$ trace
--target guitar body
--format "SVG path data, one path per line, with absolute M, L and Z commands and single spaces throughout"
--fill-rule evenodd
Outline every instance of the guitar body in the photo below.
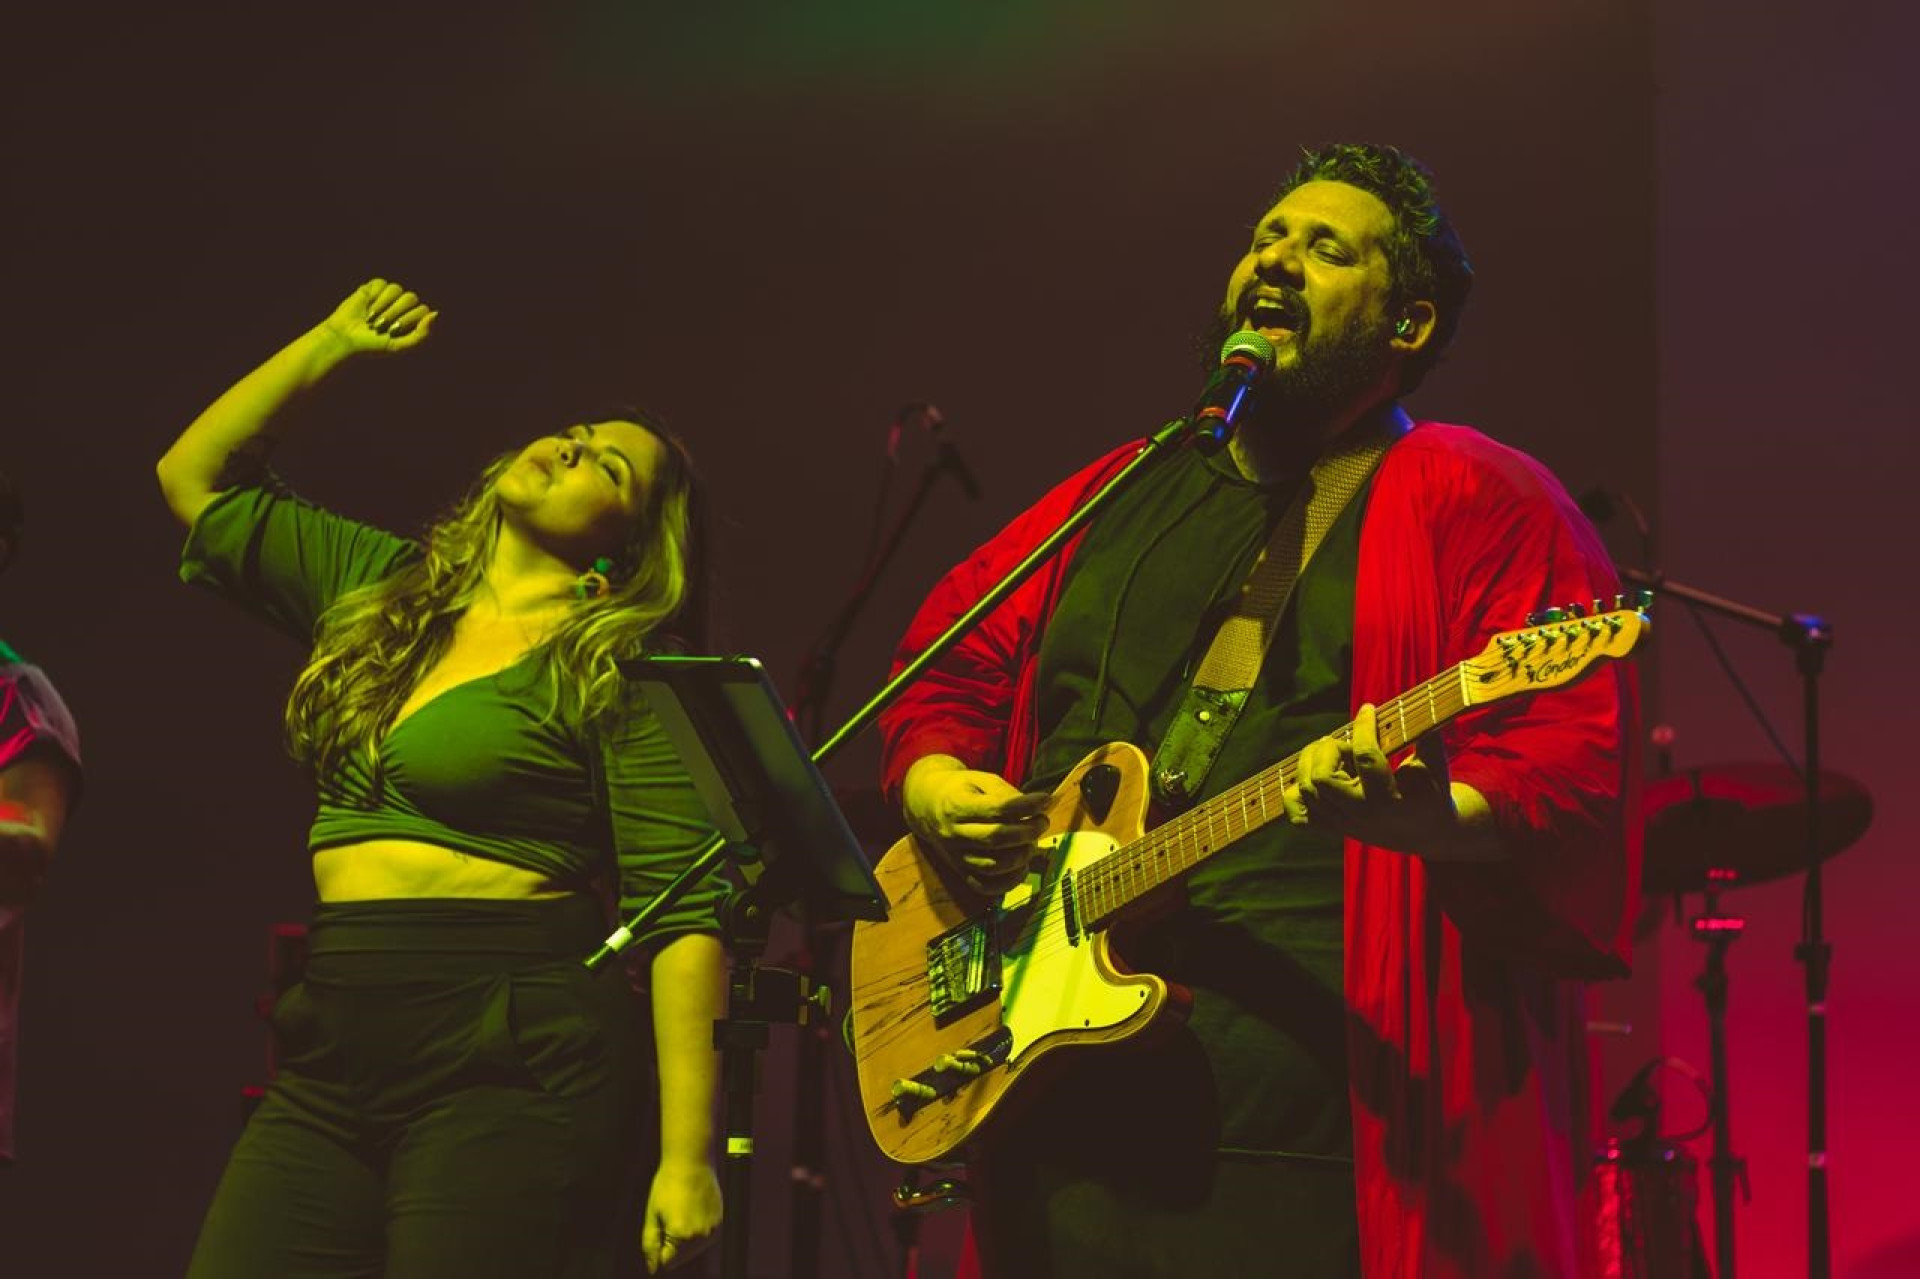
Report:
M 1122 971 L 1112 962 L 1106 929 L 1088 930 L 1076 916 L 1071 890 L 1075 875 L 1143 834 L 1148 798 L 1147 758 L 1136 748 L 1120 742 L 1101 747 L 1081 761 L 1054 792 L 1039 868 L 1025 882 L 985 905 L 908 836 L 895 844 L 874 868 L 891 908 L 887 921 L 856 923 L 852 941 L 850 1018 L 861 1100 L 877 1144 L 890 1159 L 912 1165 L 951 1157 L 996 1113 L 1010 1089 L 1058 1048 L 1128 1039 L 1150 1026 L 1168 1002 L 1168 985 L 1158 977 Z M 950 1063 L 971 1053 L 978 1073 Z

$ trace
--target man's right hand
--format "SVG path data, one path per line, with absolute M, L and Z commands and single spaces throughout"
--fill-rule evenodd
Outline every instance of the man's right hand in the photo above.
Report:
M 1045 814 L 1051 795 L 1022 792 L 996 774 L 969 769 L 960 759 L 944 755 L 928 755 L 916 760 L 906 773 L 902 786 L 903 816 L 910 831 L 921 844 L 942 858 L 974 888 L 989 895 L 1004 892 L 1023 878 L 1047 823 Z
M 424 341 L 438 312 L 428 307 L 417 295 L 397 283 L 375 278 L 358 288 L 337 306 L 318 329 L 348 354 L 400 352 Z

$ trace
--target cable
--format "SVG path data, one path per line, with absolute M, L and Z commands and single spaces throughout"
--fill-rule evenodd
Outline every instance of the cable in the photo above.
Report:
M 1693 618 L 1714 657 L 1782 759 L 1796 776 L 1804 781 L 1805 775 L 1803 766 L 1785 745 L 1751 691 L 1738 674 L 1700 609 L 1687 601 L 1687 611 Z

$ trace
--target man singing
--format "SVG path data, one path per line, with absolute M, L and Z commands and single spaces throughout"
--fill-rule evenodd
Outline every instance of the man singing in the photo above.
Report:
M 987 1127 L 975 1179 L 981 1257 L 990 1276 L 1561 1276 L 1582 1270 L 1574 1207 L 1584 1162 L 1581 979 L 1624 975 L 1638 869 L 1634 681 L 1621 663 L 1573 685 L 1471 712 L 1394 759 L 1378 746 L 1374 707 L 1482 648 L 1535 610 L 1619 589 L 1598 538 L 1544 467 L 1466 427 L 1413 419 L 1400 408 L 1456 332 L 1472 272 L 1423 166 L 1393 147 L 1338 145 L 1307 153 L 1258 224 L 1228 283 L 1217 334 L 1256 329 L 1277 351 L 1226 449 L 1187 449 L 1157 464 L 915 686 L 885 717 L 885 779 L 917 840 L 980 891 L 1001 892 L 1029 869 L 1046 793 L 1103 742 L 1129 741 L 1152 755 L 1155 797 L 1167 811 L 1200 804 L 1297 750 L 1303 766 L 1277 820 L 1210 857 L 1182 880 L 1183 898 L 1115 939 L 1130 967 L 1162 975 L 1192 993 L 1189 1015 L 1146 1044 L 1060 1053 L 1061 1072 Z M 1129 443 L 1061 484 L 941 581 L 910 626 L 899 653 L 911 657 L 1138 451 Z

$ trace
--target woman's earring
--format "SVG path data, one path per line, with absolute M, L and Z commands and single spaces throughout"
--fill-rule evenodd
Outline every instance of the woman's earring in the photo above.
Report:
M 606 594 L 611 587 L 607 574 L 613 565 L 607 557 L 597 557 L 591 566 L 577 578 L 573 588 L 576 597 L 585 600 L 596 599 Z
M 1408 336 L 1412 333 L 1414 326 L 1411 317 L 1402 317 L 1394 326 L 1395 335 L 1403 338 Z

